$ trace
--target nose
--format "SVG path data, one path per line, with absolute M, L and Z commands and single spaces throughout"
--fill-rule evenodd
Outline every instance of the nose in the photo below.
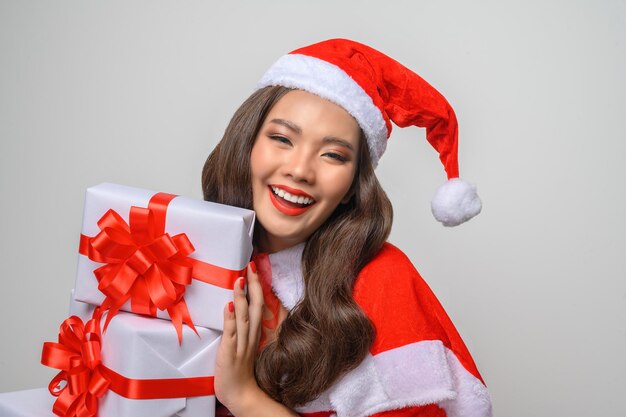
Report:
M 315 180 L 315 159 L 313 155 L 303 150 L 293 150 L 286 158 L 283 165 L 283 174 L 286 176 L 291 178 L 294 182 L 301 183 L 313 184 Z

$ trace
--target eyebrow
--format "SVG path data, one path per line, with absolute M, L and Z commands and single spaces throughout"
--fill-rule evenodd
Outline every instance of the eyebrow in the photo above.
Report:
M 275 123 L 284 126 L 298 134 L 302 134 L 302 129 L 297 125 L 292 122 L 289 121 L 284 119 L 279 119 L 275 118 L 270 121 L 270 123 Z
M 326 136 L 323 140 L 324 143 L 332 144 L 336 144 L 347 148 L 352 151 L 354 151 L 354 148 L 352 144 L 346 140 L 333 136 Z M 298 134 L 302 134 L 302 129 L 296 124 L 290 121 L 283 119 L 276 118 L 269 121 L 273 123 L 281 125 L 289 129 Z
M 336 137 L 332 136 L 328 136 L 323 139 L 324 144 L 325 143 L 336 144 L 347 148 L 352 151 L 354 151 L 354 147 L 347 141 L 343 139 Z

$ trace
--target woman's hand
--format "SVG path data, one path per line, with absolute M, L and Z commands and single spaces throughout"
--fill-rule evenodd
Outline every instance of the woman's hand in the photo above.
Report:
M 234 301 L 224 307 L 224 330 L 217 356 L 215 375 L 215 393 L 218 400 L 236 417 L 266 417 L 299 416 L 295 412 L 272 399 L 263 391 L 259 387 L 254 376 L 254 366 L 261 333 L 261 324 L 264 305 L 263 293 L 254 262 L 251 262 L 247 269 L 248 285 L 248 294 L 247 298 L 244 290 L 246 279 L 240 278 L 236 281 L 234 287 Z
M 261 333 L 261 324 L 263 309 L 263 295 L 254 263 L 252 261 L 248 266 L 247 272 L 248 282 L 248 298 L 245 292 L 246 279 L 242 277 L 235 282 L 234 289 L 234 301 L 227 304 L 224 309 L 224 330 L 217 356 L 215 375 L 215 391 L 217 399 L 233 413 L 237 416 L 237 409 L 241 406 L 248 403 L 256 396 L 264 394 L 257 385 L 254 375 L 254 365 Z

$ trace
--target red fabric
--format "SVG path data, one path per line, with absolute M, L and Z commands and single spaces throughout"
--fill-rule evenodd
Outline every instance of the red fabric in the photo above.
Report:
M 321 411 L 321 412 L 301 413 L 298 414 L 302 416 L 305 417 L 328 417 L 330 416 L 335 412 L 331 411 Z
M 390 57 L 368 46 L 346 39 L 331 39 L 295 50 L 290 54 L 299 54 L 318 58 L 337 66 L 349 75 L 371 98 L 381 112 L 387 127 L 387 137 L 391 134 L 392 127 L 390 120 L 400 127 L 414 126 L 425 127 L 427 140 L 438 152 L 449 179 L 458 177 L 458 127 L 455 114 L 445 97 L 418 75 Z
M 358 304 L 368 316 L 376 328 L 377 334 L 369 353 L 374 355 L 410 344 L 428 340 L 439 340 L 456 355 L 459 361 L 466 370 L 484 383 L 469 352 L 455 327 L 432 291 L 421 277 L 406 255 L 393 245 L 386 243 L 376 257 L 363 268 L 356 280 L 353 295 Z M 377 417 L 446 417 L 446 412 L 435 403 L 422 406 L 408 407 L 372 414 Z M 330 417 L 335 411 L 320 411 L 300 414 L 306 417 Z M 271 265 L 266 258 L 256 264 L 263 264 L 267 268 L 260 274 L 266 278 L 271 276 Z M 264 284 L 271 285 L 271 278 Z
M 264 307 L 262 319 L 262 335 L 259 344 L 259 351 L 264 347 L 268 340 L 272 340 L 275 336 L 275 333 L 279 323 L 281 303 L 272 290 L 271 284 L 272 280 L 271 264 L 268 255 L 264 253 L 259 253 L 254 256 L 253 260 L 256 264 L 260 283 L 262 288 L 264 299 Z
M 439 340 L 454 353 L 466 370 L 484 383 L 468 350 L 451 320 L 432 291 L 419 274 L 405 254 L 393 245 L 386 243 L 374 259 L 363 268 L 356 281 L 353 295 L 357 302 L 372 321 L 377 331 L 377 336 L 370 350 L 373 355 L 409 344 L 427 340 Z
M 396 410 L 391 410 L 379 413 L 374 414 L 370 417 L 446 417 L 446 412 L 435 404 L 431 404 L 422 406 L 409 407 Z

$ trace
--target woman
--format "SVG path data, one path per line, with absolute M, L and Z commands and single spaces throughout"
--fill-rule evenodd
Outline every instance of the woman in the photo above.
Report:
M 218 356 L 215 384 L 217 398 L 236 416 L 258 416 L 306 415 L 371 416 L 491 416 L 489 396 L 469 353 L 438 301 L 402 252 L 386 242 L 392 222 L 392 207 L 372 171 L 384 151 L 392 120 L 399 126 L 417 125 L 427 127 L 427 138 L 439 152 L 450 180 L 432 201 L 435 217 L 446 225 L 457 225 L 480 212 L 480 202 L 473 187 L 458 179 L 456 152 L 456 119 L 446 100 L 418 76 L 376 50 L 349 40 L 335 39 L 299 49 L 278 60 L 263 77 L 256 92 L 238 109 L 226 130 L 223 139 L 208 158 L 203 171 L 203 189 L 206 200 L 254 209 L 258 218 L 255 243 L 258 252 L 248 270 L 248 297 L 243 277 L 235 285 L 235 299 L 224 310 L 224 334 Z

